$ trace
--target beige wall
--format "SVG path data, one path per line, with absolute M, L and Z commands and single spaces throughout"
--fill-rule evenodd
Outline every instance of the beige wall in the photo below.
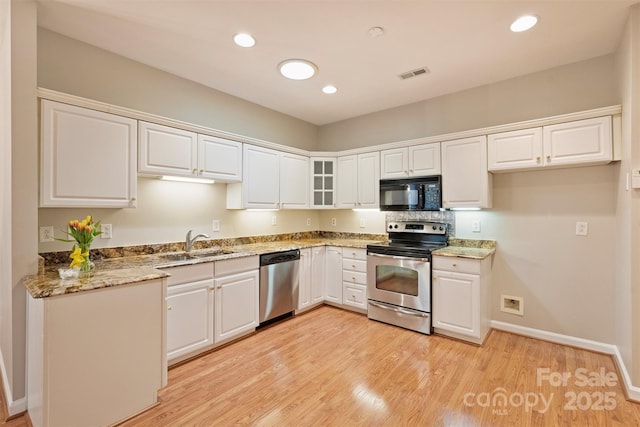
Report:
M 601 57 L 447 95 L 327 125 L 320 127 L 318 149 L 329 151 L 368 146 L 460 131 L 568 113 L 615 104 L 619 102 L 616 94 L 613 55 Z
M 619 347 L 624 361 L 631 376 L 632 381 L 636 386 L 640 384 L 640 264 L 637 260 L 640 256 L 640 189 L 626 190 L 627 174 L 640 165 L 640 146 L 637 141 L 640 130 L 640 124 L 636 117 L 640 107 L 640 53 L 637 48 L 640 43 L 640 5 L 635 5 L 631 11 L 617 56 L 617 67 L 620 96 L 623 100 L 623 158 L 618 179 L 618 231 L 616 253 L 616 316 L 616 343 Z
M 22 277 L 37 272 L 37 231 L 33 226 L 37 221 L 37 176 L 38 165 L 37 158 L 36 61 L 36 3 L 31 0 L 2 1 L 2 71 L 1 82 L 3 96 L 0 109 L 3 123 L 2 130 L 2 177 L 0 181 L 2 188 L 0 255 L 2 259 L 0 274 L 0 298 L 0 346 L 8 389 L 5 394 L 10 415 L 26 409 L 25 394 L 26 291 L 21 282 Z
M 309 150 L 314 149 L 317 139 L 317 126 L 308 123 L 159 70 L 47 30 L 38 28 L 38 86 L 138 110 L 246 136 Z

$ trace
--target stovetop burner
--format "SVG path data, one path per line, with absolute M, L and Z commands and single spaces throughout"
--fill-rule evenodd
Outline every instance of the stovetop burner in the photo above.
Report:
M 390 222 L 387 227 L 389 238 L 389 244 L 368 245 L 367 248 L 368 253 L 395 256 L 418 257 L 430 257 L 431 251 L 447 246 L 447 224 L 434 222 Z

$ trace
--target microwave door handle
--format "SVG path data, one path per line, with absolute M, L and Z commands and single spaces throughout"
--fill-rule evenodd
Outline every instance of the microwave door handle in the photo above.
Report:
M 424 209 L 425 207 L 425 192 L 426 192 L 424 184 L 420 184 L 418 188 L 418 209 Z

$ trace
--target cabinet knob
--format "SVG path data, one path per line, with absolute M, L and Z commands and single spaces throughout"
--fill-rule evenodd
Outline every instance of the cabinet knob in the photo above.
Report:
M 458 264 L 454 263 L 453 262 L 452 267 L 457 267 L 457 265 Z
M 222 285 L 218 285 L 217 288 L 218 289 L 222 289 Z
M 168 305 L 167 308 L 168 311 L 171 311 L 172 310 L 172 306 Z
M 352 277 L 352 281 L 354 281 L 355 283 L 356 278 L 354 277 Z
M 202 175 L 204 171 L 202 170 L 204 169 L 199 169 L 198 174 L 198 175 Z
M 540 155 L 539 157 L 538 155 L 536 158 L 537 163 L 540 163 L 541 159 Z
M 194 168 L 192 171 L 193 176 L 194 175 L 197 175 L 198 173 L 197 169 Z
M 132 197 L 131 196 L 130 201 L 134 202 L 138 199 L 136 197 Z
M 547 155 L 546 158 L 547 161 L 550 161 L 551 160 L 551 156 L 549 155 Z
M 354 270 L 356 266 L 352 264 L 352 268 L 354 268 Z

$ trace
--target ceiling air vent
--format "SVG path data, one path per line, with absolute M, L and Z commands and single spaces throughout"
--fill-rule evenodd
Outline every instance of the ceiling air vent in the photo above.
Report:
M 429 69 L 427 67 L 423 67 L 418 69 L 417 69 L 400 74 L 399 77 L 403 80 L 404 80 L 415 77 L 421 75 L 430 73 Z

